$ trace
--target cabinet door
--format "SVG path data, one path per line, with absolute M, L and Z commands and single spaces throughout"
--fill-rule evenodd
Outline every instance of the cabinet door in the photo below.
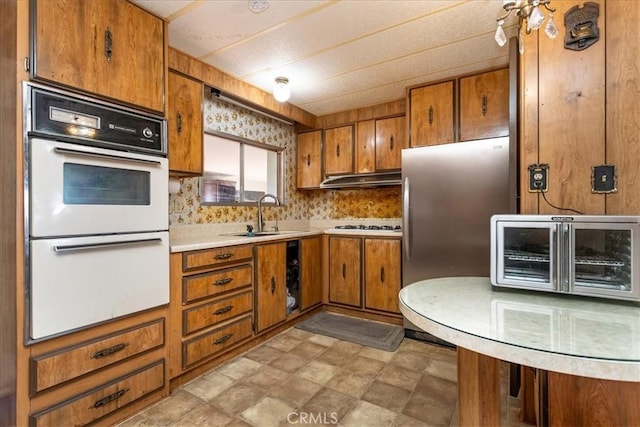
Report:
M 356 146 L 355 155 L 356 165 L 355 172 L 358 173 L 370 173 L 375 171 L 376 167 L 376 123 L 374 120 L 358 121 L 357 126 Z
M 322 241 L 320 236 L 304 239 L 300 239 L 300 275 L 301 297 L 301 310 L 304 310 L 322 302 Z
M 325 174 L 329 175 L 334 174 L 347 174 L 353 172 L 353 156 L 354 126 L 352 125 L 344 126 L 325 130 Z
M 375 158 L 376 166 L 376 170 L 385 170 L 400 169 L 401 165 L 401 151 L 405 146 L 405 118 L 403 116 L 384 119 L 376 120 L 376 124 L 375 137 L 376 141 L 375 146 L 376 153 Z
M 376 239 L 365 239 L 364 245 L 365 263 L 365 308 L 386 311 L 395 313 L 399 313 L 399 304 L 398 295 L 401 285 L 401 263 L 400 240 Z
M 286 319 L 286 242 L 276 243 L 256 246 L 256 309 L 255 313 L 256 319 L 256 331 L 259 332 Z
M 448 81 L 442 83 L 416 88 L 410 90 L 410 131 L 411 147 L 434 145 L 454 142 L 454 81 Z
M 508 68 L 466 77 L 460 79 L 460 141 L 506 136 L 509 134 L 509 73 Z
M 297 187 L 300 189 L 308 189 L 319 188 L 322 179 L 321 162 L 321 145 L 322 131 L 319 130 L 311 132 L 301 133 L 297 135 Z
M 329 302 L 361 307 L 362 303 L 361 294 L 361 238 L 356 238 L 330 237 L 329 242 Z
M 180 174 L 193 175 L 201 175 L 203 171 L 203 133 L 202 102 L 203 88 L 202 83 L 169 71 L 168 87 L 169 91 L 167 111 L 168 125 L 168 138 L 169 144 L 168 151 L 169 167 L 170 171 Z
M 32 72 L 35 79 L 43 79 L 159 112 L 164 112 L 164 22 L 128 1 L 40 0 L 35 3 L 35 55 Z

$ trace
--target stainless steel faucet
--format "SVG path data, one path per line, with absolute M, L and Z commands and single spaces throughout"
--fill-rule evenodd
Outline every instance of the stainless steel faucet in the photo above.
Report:
M 280 206 L 280 202 L 278 198 L 274 195 L 269 193 L 266 193 L 260 197 L 257 203 L 258 205 L 258 225 L 257 223 L 258 228 L 257 232 L 263 232 L 264 222 L 263 223 L 262 206 L 262 202 L 265 198 L 270 197 L 274 199 L 276 206 Z

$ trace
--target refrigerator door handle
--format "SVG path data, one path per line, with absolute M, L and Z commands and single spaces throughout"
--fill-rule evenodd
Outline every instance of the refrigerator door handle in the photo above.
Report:
M 403 243 L 405 254 L 407 259 L 411 259 L 411 239 L 412 231 L 410 211 L 410 182 L 409 177 L 405 177 L 403 184 L 403 226 L 402 224 L 403 232 Z

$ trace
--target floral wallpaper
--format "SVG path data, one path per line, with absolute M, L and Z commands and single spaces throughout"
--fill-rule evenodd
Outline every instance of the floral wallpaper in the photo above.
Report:
M 401 214 L 400 189 L 324 190 L 300 191 L 296 190 L 296 136 L 293 126 L 209 96 L 206 96 L 204 106 L 204 127 L 206 131 L 217 131 L 285 148 L 285 166 L 284 205 L 280 207 L 265 207 L 263 213 L 266 221 L 281 220 L 321 220 L 355 218 L 399 218 Z M 198 178 L 182 178 L 180 182 L 180 190 L 175 194 L 170 194 L 170 225 L 179 225 L 215 223 L 255 222 L 257 217 L 257 206 L 202 206 L 200 202 Z

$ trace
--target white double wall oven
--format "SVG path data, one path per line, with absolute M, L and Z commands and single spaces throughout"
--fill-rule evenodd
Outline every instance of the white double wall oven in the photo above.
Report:
M 25 341 L 40 340 L 71 332 L 109 320 L 165 304 L 169 301 L 168 165 L 166 157 L 166 122 L 160 117 L 114 105 L 103 101 L 39 85 L 24 83 L 25 118 L 25 221 L 26 289 L 28 336 Z

